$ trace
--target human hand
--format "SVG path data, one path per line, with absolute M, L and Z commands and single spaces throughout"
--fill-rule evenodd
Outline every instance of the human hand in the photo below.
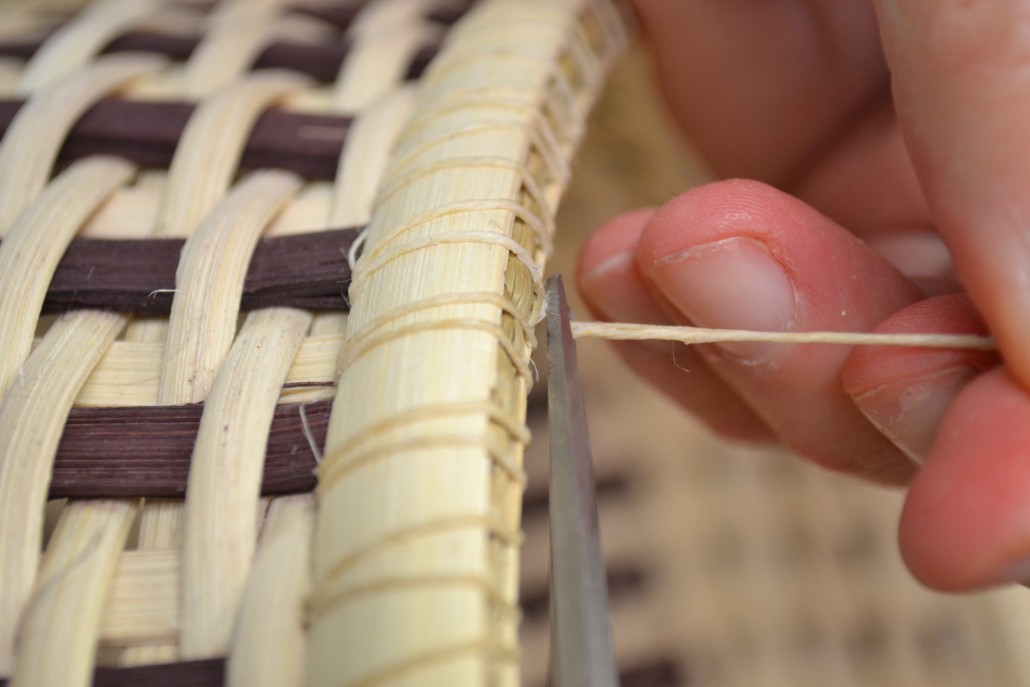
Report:
M 1030 338 L 1030 195 L 1020 187 L 1030 183 L 1030 71 L 1030 15 L 1019 0 L 975 4 L 956 0 L 879 0 L 873 5 L 853 0 L 787 0 L 776 2 L 636 0 L 671 110 L 718 175 L 758 180 L 714 183 L 685 193 L 656 210 L 640 210 L 614 219 L 597 232 L 580 255 L 579 284 L 588 305 L 603 320 L 783 331 L 809 330 L 983 333 L 986 320 L 1006 359 L 978 352 L 760 344 L 690 347 L 661 343 L 619 343 L 619 350 L 642 375 L 727 437 L 756 441 L 777 439 L 823 465 L 888 483 L 910 484 L 899 533 L 902 552 L 913 573 L 929 586 L 953 591 L 1030 579 L 1030 349 L 1021 343 Z

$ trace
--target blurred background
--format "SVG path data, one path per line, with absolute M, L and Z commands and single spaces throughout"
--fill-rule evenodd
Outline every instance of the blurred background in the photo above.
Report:
M 963 597 L 939 595 L 919 587 L 905 569 L 896 550 L 895 531 L 902 493 L 849 480 L 803 463 L 785 453 L 749 450 L 723 443 L 634 377 L 604 342 L 588 340 L 578 345 L 594 450 L 601 519 L 610 582 L 615 640 L 624 687 L 879 687 L 1014 686 L 1030 684 L 1030 654 L 1023 645 L 1030 634 L 1030 592 L 1022 588 Z M 639 45 L 620 62 L 595 113 L 558 220 L 558 250 L 550 268 L 571 277 L 578 247 L 593 228 L 622 210 L 661 203 L 708 178 L 703 166 L 666 118 Z M 530 478 L 525 500 L 523 575 L 523 662 L 525 687 L 542 687 L 546 680 L 548 645 L 548 587 L 546 391 L 542 380 L 533 391 L 529 413 L 535 439 L 525 459 Z M 582 319 L 591 319 L 571 288 L 574 312 Z

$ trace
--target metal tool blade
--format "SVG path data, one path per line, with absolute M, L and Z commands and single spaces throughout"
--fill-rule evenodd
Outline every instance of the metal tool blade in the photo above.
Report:
M 551 616 L 552 655 L 551 660 L 551 687 L 617 687 L 618 680 L 611 635 L 609 600 L 605 566 L 601 550 L 590 444 L 575 347 L 570 327 L 568 305 L 560 276 L 555 276 L 548 283 L 545 301 L 548 359 L 548 407 L 551 456 L 550 460 Z

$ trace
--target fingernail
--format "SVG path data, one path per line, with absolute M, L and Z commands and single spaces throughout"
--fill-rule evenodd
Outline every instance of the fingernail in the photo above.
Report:
M 878 387 L 854 397 L 854 402 L 871 423 L 917 464 L 921 465 L 932 444 L 937 430 L 944 415 L 960 391 L 977 376 L 977 371 L 967 367 L 947 369 L 914 379 L 908 379 Z
M 791 329 L 796 317 L 797 299 L 793 285 L 780 262 L 758 240 L 736 237 L 697 246 L 663 259 L 654 264 L 649 275 L 665 297 L 697 326 L 712 328 L 744 329 L 762 331 L 786 331 Z M 746 362 L 755 364 L 767 361 L 777 348 L 777 344 L 732 342 L 718 345 L 724 350 Z
M 590 304 L 610 320 L 651 324 L 668 324 L 668 318 L 652 296 L 646 289 L 635 262 L 635 251 L 626 251 L 607 258 L 581 279 L 581 285 Z
M 1005 584 L 1012 583 L 1019 584 L 1023 586 L 1030 587 L 1030 558 L 1018 560 L 1005 568 L 994 578 L 996 584 Z
M 600 315 L 609 321 L 648 324 L 670 324 L 668 317 L 647 289 L 636 265 L 635 246 L 633 250 L 616 254 L 606 259 L 581 278 L 580 285 L 587 300 Z M 669 342 L 657 341 L 641 341 L 637 342 L 621 342 L 614 345 L 625 354 L 662 359 L 668 359 L 673 349 Z

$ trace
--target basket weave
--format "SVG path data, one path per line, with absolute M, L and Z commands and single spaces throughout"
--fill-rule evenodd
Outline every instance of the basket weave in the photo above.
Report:
M 30 3 L 0 6 L 0 236 L 0 673 L 13 685 L 162 684 L 308 685 L 515 685 L 518 681 L 516 608 L 525 400 L 542 265 L 550 247 L 554 209 L 568 178 L 568 163 L 609 62 L 625 42 L 622 16 L 608 0 L 401 0 L 370 2 L 171 2 L 112 0 L 81 8 Z
M 532 402 L 523 573 L 518 562 L 527 364 L 539 272 L 551 241 L 551 220 L 589 107 L 624 36 L 620 16 L 605 0 L 435 0 L 172 2 L 117 0 L 80 8 L 76 2 L 0 4 L 0 456 L 0 685 L 103 685 L 543 685 L 547 669 L 543 408 Z M 1023 646 L 1030 610 L 1019 590 L 951 600 L 915 588 L 893 553 L 898 496 L 828 477 L 782 456 L 755 456 L 721 446 L 637 390 L 596 346 L 584 349 L 619 661 L 625 687 L 1030 685 L 1030 664 Z M 640 97 L 638 71 L 617 81 L 581 170 L 616 170 L 591 190 L 587 179 L 564 226 L 595 223 L 626 206 L 660 202 L 686 183 L 647 177 L 669 150 L 622 134 L 655 128 L 626 115 Z M 352 286 L 347 254 L 368 225 Z M 636 187 L 654 195 L 616 200 L 620 189 Z M 520 661 L 515 601 L 522 589 Z

